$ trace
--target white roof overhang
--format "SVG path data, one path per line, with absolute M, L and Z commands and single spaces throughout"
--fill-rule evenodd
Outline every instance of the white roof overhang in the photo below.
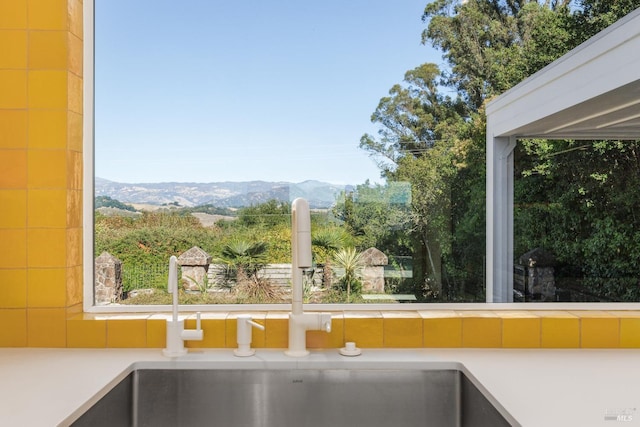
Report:
M 617 22 L 511 89 L 487 104 L 487 123 L 493 137 L 539 138 L 552 139 L 640 139 L 640 8 Z

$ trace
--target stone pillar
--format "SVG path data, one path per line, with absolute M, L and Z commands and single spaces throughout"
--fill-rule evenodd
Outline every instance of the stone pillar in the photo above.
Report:
M 518 260 L 519 264 L 523 266 L 521 279 L 515 282 L 524 287 L 524 295 L 525 301 L 536 301 L 551 302 L 556 301 L 556 290 L 554 272 L 555 258 L 549 253 L 540 248 L 536 248 L 522 255 Z
M 366 250 L 362 253 L 362 258 L 364 266 L 363 271 L 363 282 L 362 291 L 365 293 L 384 293 L 384 266 L 388 264 L 388 257 L 382 252 L 376 248 L 373 247 Z
M 208 288 L 208 279 L 207 272 L 212 259 L 211 256 L 199 247 L 195 246 L 182 254 L 178 258 L 178 262 L 181 267 L 182 272 L 181 281 L 185 290 L 192 291 L 199 291 Z
M 122 272 L 122 262 L 118 259 L 107 252 L 103 252 L 100 256 L 95 259 L 95 305 L 105 305 L 118 302 L 122 299 L 123 295 Z

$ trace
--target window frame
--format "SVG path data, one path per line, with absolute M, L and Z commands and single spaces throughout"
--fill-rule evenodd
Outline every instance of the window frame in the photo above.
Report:
M 366 311 L 373 312 L 398 311 L 449 310 L 640 310 L 640 303 L 529 303 L 493 302 L 513 288 L 512 261 L 500 262 L 500 258 L 510 260 L 513 254 L 513 159 L 512 152 L 517 136 L 525 137 L 521 132 L 510 133 L 503 129 L 494 134 L 496 117 L 493 112 L 510 103 L 519 90 L 527 90 L 532 79 L 539 79 L 545 73 L 552 72 L 557 65 L 569 60 L 585 47 L 597 42 L 604 36 L 599 34 L 549 66 L 491 102 L 487 109 L 487 248 L 487 267 L 486 271 L 487 303 L 428 303 L 406 304 L 305 304 L 305 309 L 333 311 Z M 94 187 L 95 63 L 95 0 L 85 0 L 83 12 L 84 16 L 83 61 L 84 71 L 83 124 L 83 308 L 85 313 L 149 313 L 170 311 L 170 305 L 113 306 L 94 306 Z M 181 310 L 209 312 L 289 311 L 292 304 L 181 305 Z M 640 8 L 602 33 L 607 34 L 629 22 L 640 22 Z M 529 106 L 523 111 L 534 111 Z

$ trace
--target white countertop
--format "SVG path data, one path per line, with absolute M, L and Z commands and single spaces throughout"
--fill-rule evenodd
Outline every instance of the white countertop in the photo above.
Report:
M 278 350 L 258 349 L 256 355 L 248 358 L 235 358 L 230 350 L 209 350 L 191 353 L 179 359 L 179 363 L 215 362 L 221 367 L 274 367 L 289 364 L 294 367 L 319 369 L 333 367 L 361 368 L 383 363 L 412 365 L 424 362 L 461 362 L 502 405 L 513 416 L 524 426 L 574 426 L 578 427 L 601 426 L 607 427 L 640 425 L 640 350 L 516 350 L 494 349 L 452 349 L 364 350 L 361 356 L 350 358 L 340 356 L 336 350 L 318 351 L 305 358 L 291 359 Z M 2 348 L 0 354 L 0 426 L 55 426 L 83 405 L 133 363 L 167 361 L 157 349 L 20 349 Z M 606 413 L 626 413 L 632 415 L 629 421 L 605 421 Z

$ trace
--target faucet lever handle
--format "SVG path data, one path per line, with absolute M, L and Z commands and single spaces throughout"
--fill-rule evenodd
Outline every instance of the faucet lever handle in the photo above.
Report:
M 265 326 L 254 321 L 248 318 L 247 323 L 261 330 L 265 330 Z

